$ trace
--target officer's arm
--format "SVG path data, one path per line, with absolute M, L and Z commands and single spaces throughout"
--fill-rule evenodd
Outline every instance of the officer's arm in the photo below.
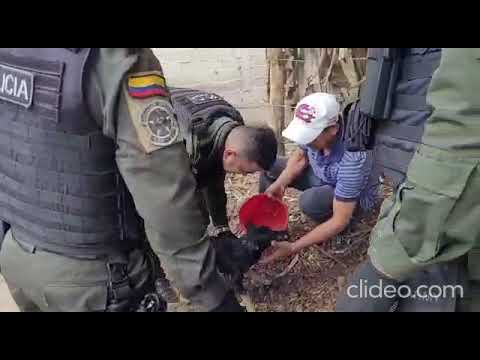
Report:
M 137 211 L 144 220 L 148 239 L 153 249 L 157 254 L 172 255 L 183 249 L 205 240 L 205 236 L 208 218 L 202 209 L 200 194 L 196 190 L 196 184 L 185 148 L 181 139 L 180 134 L 176 135 L 175 122 L 163 124 L 158 116 L 174 116 L 169 97 L 161 95 L 162 89 L 157 88 L 157 95 L 150 96 L 148 90 L 139 96 L 128 90 L 128 78 L 131 76 L 141 80 L 135 82 L 141 92 L 143 84 L 148 87 L 150 83 L 162 85 L 162 70 L 158 61 L 148 49 L 136 55 L 128 55 L 121 49 L 101 49 L 94 65 L 98 80 L 96 85 L 101 91 L 104 127 L 109 129 L 116 128 L 115 136 L 118 148 L 116 158 L 119 170 L 134 200 Z M 154 137 L 156 131 L 164 137 Z M 141 78 L 149 73 L 152 78 Z
M 227 197 L 225 189 L 225 173 L 214 177 L 212 181 L 208 182 L 207 186 L 204 191 L 205 200 L 214 226 L 218 228 L 219 227 L 228 227 L 227 204 Z
M 196 190 L 195 180 L 191 172 L 188 158 L 182 143 L 178 143 L 159 149 L 147 154 L 136 144 L 128 120 L 120 117 L 118 129 L 119 135 L 119 148 L 117 154 L 117 162 L 120 171 L 134 199 L 136 208 L 139 213 L 144 219 L 147 236 L 153 249 L 157 253 L 167 250 L 169 256 L 182 248 L 202 239 L 205 235 L 208 219 L 201 210 L 199 194 Z
M 205 237 L 208 218 L 201 207 L 200 193 L 198 192 L 188 156 L 179 133 L 175 136 L 175 123 L 165 125 L 170 127 L 159 131 L 170 131 L 175 138 L 156 141 L 151 139 L 152 130 L 139 125 L 143 118 L 147 121 L 157 121 L 147 115 L 152 111 L 157 111 L 155 107 L 162 107 L 162 111 L 170 111 L 170 116 L 174 116 L 172 109 L 168 107 L 171 99 L 164 97 L 155 97 L 139 104 L 138 111 L 132 111 L 131 106 L 137 103 L 127 92 L 122 92 L 119 105 L 117 142 L 119 146 L 117 153 L 117 162 L 120 171 L 134 199 L 137 210 L 144 220 L 148 239 L 154 251 L 159 254 L 171 255 L 200 241 Z M 163 140 L 167 145 L 159 145 Z

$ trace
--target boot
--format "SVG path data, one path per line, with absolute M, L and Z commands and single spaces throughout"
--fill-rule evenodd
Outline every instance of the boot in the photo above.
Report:
M 247 312 L 245 308 L 241 306 L 237 299 L 235 295 L 232 291 L 229 291 L 224 298 L 221 304 L 210 312 Z

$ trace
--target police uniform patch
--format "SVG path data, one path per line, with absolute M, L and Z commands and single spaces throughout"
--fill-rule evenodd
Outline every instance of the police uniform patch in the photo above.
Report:
M 134 98 L 142 99 L 151 97 L 156 96 L 161 96 L 165 97 L 169 95 L 167 87 L 165 78 L 161 72 L 146 72 L 140 73 L 133 74 L 129 76 L 127 86 L 129 95 Z
M 34 83 L 34 77 L 33 73 L 17 69 L 6 65 L 0 64 L 0 99 L 28 108 L 30 107 L 32 103 Z
M 182 141 L 182 137 L 180 131 L 180 127 L 173 108 L 168 98 L 157 96 L 151 98 L 149 97 L 145 99 L 130 96 L 127 82 L 124 88 L 128 109 L 134 126 L 137 133 L 139 142 L 146 153 L 150 153 L 154 151 L 173 144 Z
M 155 101 L 146 107 L 141 116 L 141 123 L 147 130 L 149 134 L 149 140 L 152 145 L 163 147 L 170 145 L 177 139 L 180 133 L 179 125 L 174 113 L 174 110 L 170 103 L 163 101 Z

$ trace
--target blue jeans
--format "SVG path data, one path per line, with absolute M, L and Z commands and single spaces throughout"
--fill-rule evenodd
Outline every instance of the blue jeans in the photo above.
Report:
M 290 186 L 298 190 L 302 191 L 299 201 L 299 206 L 302 212 L 312 219 L 318 222 L 322 222 L 327 220 L 332 216 L 333 210 L 334 187 L 325 183 L 315 175 L 312 168 L 309 165 L 302 173 Z M 272 167 L 269 172 L 263 172 L 260 177 L 260 182 L 259 191 L 264 192 L 280 175 L 286 166 L 287 158 L 278 158 Z

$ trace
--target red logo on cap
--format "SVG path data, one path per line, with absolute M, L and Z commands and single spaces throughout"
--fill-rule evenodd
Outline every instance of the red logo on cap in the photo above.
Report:
M 302 104 L 297 107 L 295 114 L 295 118 L 296 117 L 308 123 L 312 123 L 310 122 L 315 118 L 316 114 L 315 112 L 315 108 L 307 104 Z

